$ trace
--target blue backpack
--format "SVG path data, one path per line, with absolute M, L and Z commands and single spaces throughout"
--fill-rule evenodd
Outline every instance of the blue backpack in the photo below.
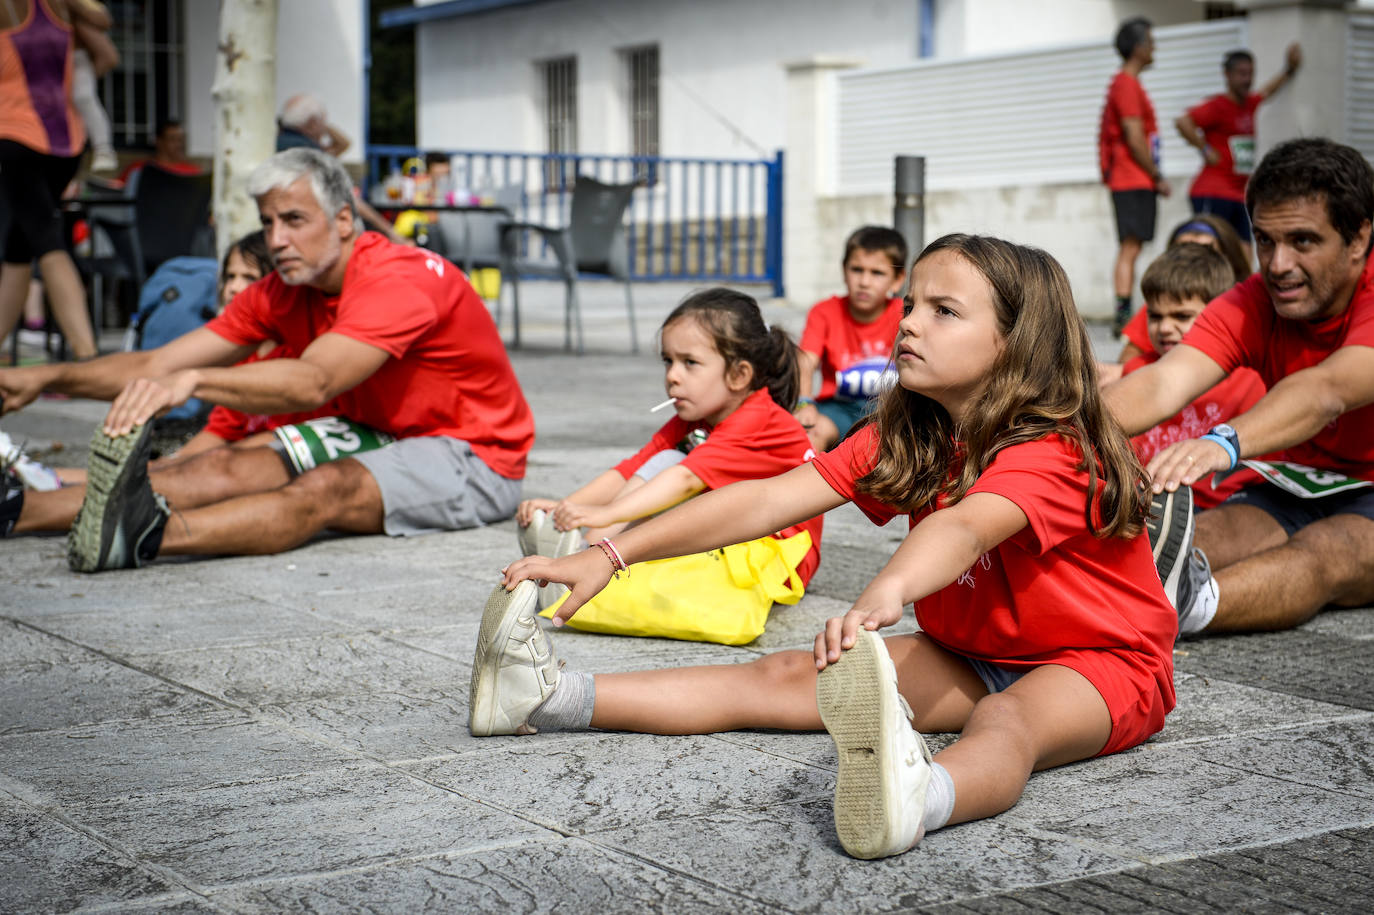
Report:
M 146 350 L 159 347 L 205 324 L 217 314 L 218 284 L 218 265 L 215 259 L 183 256 L 173 258 L 161 264 L 140 290 L 138 309 L 132 320 L 124 342 L 124 350 Z M 208 411 L 208 406 L 196 399 L 192 399 L 168 412 L 162 419 L 193 419 Z

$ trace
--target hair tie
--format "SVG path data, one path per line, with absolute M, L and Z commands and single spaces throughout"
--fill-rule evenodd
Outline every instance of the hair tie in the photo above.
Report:
M 1191 221 L 1182 226 L 1174 233 L 1174 237 L 1190 232 L 1194 232 L 1206 234 L 1217 239 L 1217 232 L 1213 227 L 1204 222 L 1195 221 Z

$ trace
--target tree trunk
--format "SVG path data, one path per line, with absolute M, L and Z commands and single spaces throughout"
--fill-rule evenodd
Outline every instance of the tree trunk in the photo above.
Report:
M 247 193 L 246 182 L 253 169 L 275 152 L 275 73 L 278 0 L 221 0 L 216 75 L 211 92 L 215 103 L 215 154 L 213 172 L 213 212 L 216 229 L 216 249 L 221 257 L 233 241 L 258 227 L 259 219 L 254 200 Z

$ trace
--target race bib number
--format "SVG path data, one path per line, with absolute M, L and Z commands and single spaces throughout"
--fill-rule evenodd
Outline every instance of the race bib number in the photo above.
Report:
M 889 358 L 876 356 L 867 358 L 844 369 L 837 371 L 835 377 L 836 383 L 834 399 L 844 401 L 867 401 L 880 392 L 896 378 L 896 372 L 892 369 Z
M 1352 478 L 1345 475 L 1290 462 L 1245 460 L 1243 464 L 1254 470 L 1271 483 L 1300 498 L 1314 499 L 1374 485 L 1369 481 Z
M 362 424 L 338 417 L 325 417 L 276 428 L 274 432 L 295 472 L 299 474 L 325 463 L 380 448 L 395 441 L 394 437 Z
M 1255 139 L 1253 135 L 1236 135 L 1229 138 L 1228 142 L 1233 163 L 1233 171 L 1238 174 L 1249 174 L 1253 171 L 1255 163 Z

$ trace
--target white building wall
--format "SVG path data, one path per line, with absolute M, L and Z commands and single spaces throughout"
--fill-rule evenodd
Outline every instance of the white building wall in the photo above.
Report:
M 329 112 L 330 120 L 354 141 L 343 157 L 346 162 L 361 162 L 363 154 L 364 52 L 362 41 L 366 4 L 363 0 L 285 0 L 278 5 L 277 60 L 277 107 L 292 94 L 306 91 L 320 98 Z M 185 89 L 188 154 L 194 157 L 211 157 L 214 153 L 214 104 L 210 93 L 215 74 L 218 39 L 218 4 L 199 0 L 184 0 L 186 55 Z M 275 112 L 267 113 L 275 125 Z
M 947 58 L 1018 50 L 1036 46 L 1083 40 L 1110 41 L 1120 23 L 1130 16 L 1144 15 L 1157 27 L 1194 22 L 1201 18 L 1200 4 L 1195 0 L 1052 0 L 1048 2 L 1029 2 L 1025 0 L 936 0 L 934 23 L 934 57 Z
M 580 152 L 622 154 L 630 151 L 620 50 L 655 42 L 660 48 L 660 147 L 664 156 L 768 157 L 785 142 L 785 62 L 819 53 L 839 55 L 873 67 L 913 59 L 917 40 L 917 0 L 856 0 L 842 5 L 826 0 L 714 0 L 566 0 L 425 23 L 417 27 L 418 143 L 423 147 L 542 151 L 547 147 L 542 126 L 542 93 L 537 62 L 571 54 L 578 60 L 578 143 Z

